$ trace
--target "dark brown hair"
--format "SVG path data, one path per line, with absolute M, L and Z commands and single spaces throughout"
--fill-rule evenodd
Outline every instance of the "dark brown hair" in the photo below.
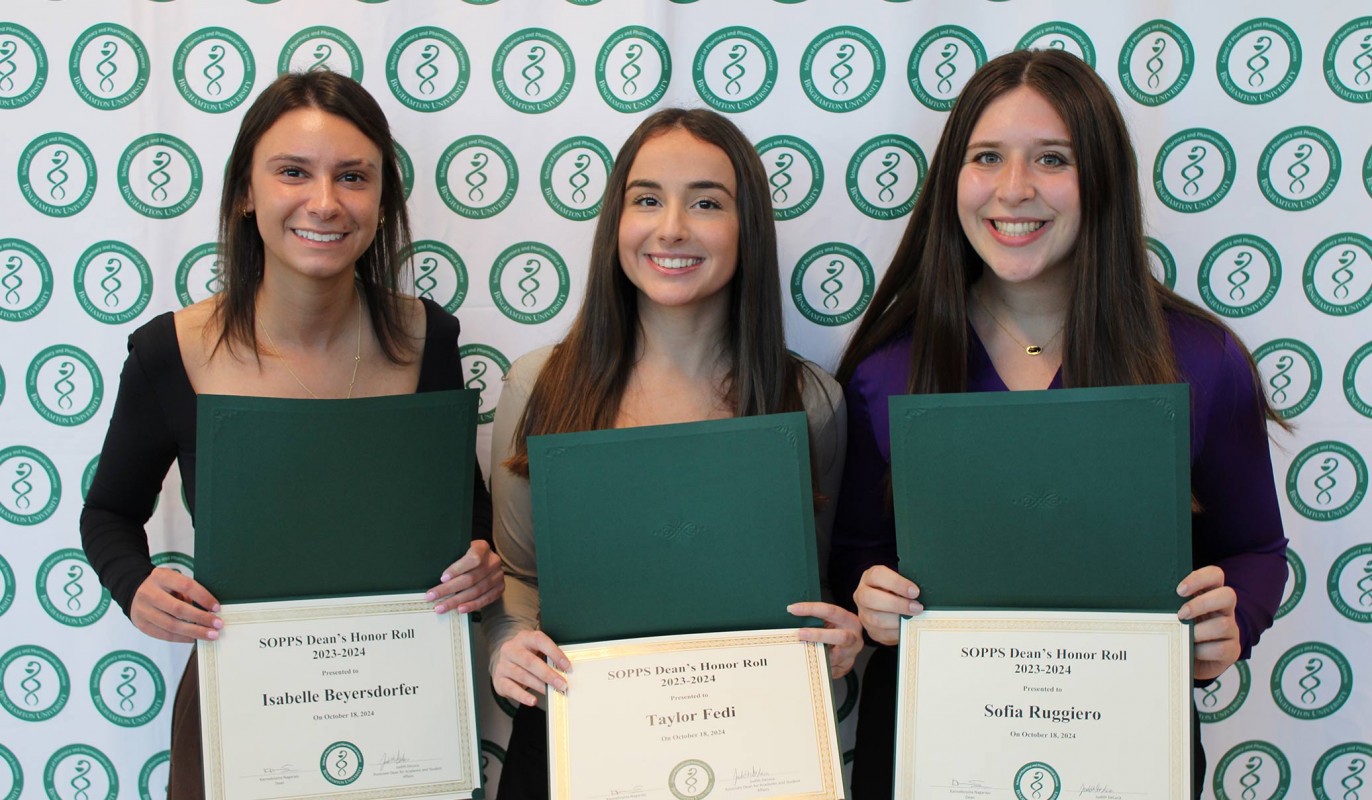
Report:
M 990 61 L 971 77 L 953 107 L 899 247 L 841 361 L 837 378 L 846 384 L 861 361 L 883 345 L 902 336 L 911 335 L 910 393 L 962 392 L 967 390 L 968 292 L 985 267 L 964 234 L 957 212 L 958 180 L 974 125 L 993 101 L 1020 86 L 1030 87 L 1051 105 L 1067 126 L 1078 171 L 1081 223 L 1077 241 L 1068 258 L 1071 289 L 1065 325 L 1062 376 L 1063 386 L 1103 386 L 1177 382 L 1180 378 L 1173 354 L 1165 313 L 1178 313 L 1203 322 L 1221 338 L 1228 329 L 1213 315 L 1171 291 L 1152 276 L 1146 252 L 1136 159 L 1125 121 L 1107 86 L 1087 64 L 1069 53 L 1050 49 L 1011 52 Z M 1282 423 L 1259 391 L 1267 418 Z M 1249 354 L 1250 368 L 1257 382 L 1257 370 Z
M 261 138 L 285 113 L 302 108 L 316 108 L 350 122 L 379 149 L 381 156 L 381 224 L 371 245 L 356 263 L 355 276 L 383 353 L 390 361 L 403 364 L 411 347 L 403 327 L 397 283 L 411 240 L 409 222 L 395 144 L 387 120 L 373 97 L 356 80 L 325 70 L 280 75 L 255 100 L 244 116 L 227 163 L 220 204 L 218 249 L 224 284 L 212 316 L 220 331 L 214 347 L 244 345 L 257 354 L 255 299 L 264 274 L 265 251 L 254 215 L 245 215 L 254 151 Z
M 736 179 L 739 236 L 737 268 L 731 283 L 724 341 L 720 343 L 730 362 L 724 396 L 736 417 L 800 410 L 800 361 L 785 348 L 775 230 L 765 170 L 751 143 L 732 122 L 710 110 L 670 108 L 656 112 L 641 123 L 621 147 L 611 171 L 593 240 L 585 300 L 565 339 L 555 347 L 542 370 L 515 433 L 512 455 L 505 464 L 516 474 L 528 476 L 527 436 L 613 427 L 637 352 L 639 338 L 638 291 L 622 271 L 618 253 L 618 233 L 629 172 L 639 151 L 648 140 L 673 130 L 684 130 L 696 139 L 720 147 L 731 161 Z

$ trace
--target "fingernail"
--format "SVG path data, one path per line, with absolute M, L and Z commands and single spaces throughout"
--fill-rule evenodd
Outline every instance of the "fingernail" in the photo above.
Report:
M 536 705 L 536 698 L 529 697 L 521 700 L 522 704 L 530 707 Z
M 448 582 L 451 578 L 450 573 L 444 572 L 440 579 L 440 582 Z
M 916 614 L 922 611 L 923 607 L 920 603 L 916 602 L 910 602 L 910 614 Z
M 430 591 L 423 596 L 426 601 L 432 601 L 436 599 L 436 592 Z
M 566 681 L 562 680 L 558 680 L 555 684 L 556 690 L 564 694 L 567 690 L 568 686 Z
M 1191 611 L 1188 606 L 1183 606 L 1178 613 L 1178 619 L 1183 621 L 1187 620 L 1191 618 Z
M 917 586 L 912 586 L 907 589 L 907 596 L 912 599 L 917 598 L 919 594 L 919 590 Z
M 1177 586 L 1177 593 L 1182 596 L 1185 596 L 1189 594 L 1188 585 L 1184 582 L 1183 582 Z
M 436 614 L 442 614 L 445 610 L 445 606 L 442 604 L 438 604 L 433 609 Z
M 212 624 L 215 629 L 223 629 L 223 621 L 220 619 L 215 619 Z
M 456 613 L 460 614 L 464 614 L 470 612 L 470 606 L 463 604 L 465 605 L 459 605 L 456 609 Z
M 216 603 L 209 609 L 213 612 L 218 613 L 221 609 L 220 604 Z
M 207 639 L 212 640 L 217 640 L 219 637 L 219 632 L 216 630 L 210 630 L 207 635 Z
M 564 660 L 559 668 L 564 672 L 571 671 L 572 667 L 570 661 Z
M 794 610 L 797 604 L 791 604 L 786 607 L 787 613 L 795 613 Z

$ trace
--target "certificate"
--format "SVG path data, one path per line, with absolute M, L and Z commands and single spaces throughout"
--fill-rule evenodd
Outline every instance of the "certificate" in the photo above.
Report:
M 571 663 L 566 694 L 549 689 L 550 793 L 555 800 L 655 798 L 685 800 L 700 798 L 844 798 L 827 662 L 822 645 L 800 641 L 796 629 L 785 629 L 631 639 L 563 647 Z
M 1190 686 L 1191 645 L 1189 627 L 1168 613 L 927 611 L 902 621 L 895 796 L 919 798 L 1018 798 L 1120 800 L 1145 797 L 1182 799 L 1191 797 Z
M 226 604 L 219 613 L 226 623 L 218 641 L 197 643 L 206 797 L 264 800 L 275 798 L 426 798 L 442 800 L 480 796 L 479 742 L 473 698 L 469 622 L 465 614 L 436 615 L 419 594 Z

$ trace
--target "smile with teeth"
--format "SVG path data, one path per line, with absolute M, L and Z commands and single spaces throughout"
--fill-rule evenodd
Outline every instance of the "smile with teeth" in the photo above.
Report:
M 337 241 L 345 237 L 345 233 L 323 233 L 300 229 L 293 229 L 293 232 L 300 237 L 310 241 L 325 243 Z
M 673 270 L 677 270 L 698 265 L 703 262 L 704 258 L 694 257 L 682 257 L 648 256 L 654 265 L 664 269 Z
M 1042 221 L 1014 222 L 1006 222 L 995 220 L 991 220 L 997 232 L 1009 236 L 1026 236 L 1035 232 L 1044 226 L 1046 223 Z

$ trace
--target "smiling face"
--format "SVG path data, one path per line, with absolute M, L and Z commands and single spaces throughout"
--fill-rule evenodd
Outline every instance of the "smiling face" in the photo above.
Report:
M 375 239 L 380 214 L 382 157 L 377 146 L 349 121 L 319 109 L 307 106 L 284 113 L 265 133 L 254 148 L 246 209 L 254 212 L 265 251 L 265 272 L 286 270 L 317 278 L 352 276 L 354 265 Z
M 726 304 L 738 261 L 739 222 L 735 170 L 724 150 L 675 127 L 645 142 L 632 163 L 626 183 L 624 205 L 618 228 L 618 251 L 621 267 L 644 301 L 668 307 Z
M 1023 85 L 990 102 L 973 129 L 959 175 L 957 201 L 959 218 L 966 238 L 997 279 L 1010 283 L 1065 280 L 1064 267 L 1076 243 L 1081 221 L 1080 196 L 1075 156 L 1066 124 L 1042 95 Z

